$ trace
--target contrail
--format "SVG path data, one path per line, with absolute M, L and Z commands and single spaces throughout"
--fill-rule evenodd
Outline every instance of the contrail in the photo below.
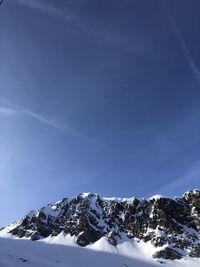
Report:
M 77 21 L 74 20 L 74 14 L 71 14 L 71 10 L 70 12 L 64 11 L 54 7 L 42 2 L 43 1 L 33 0 L 18 0 L 19 3 L 27 6 L 34 9 L 39 10 L 42 12 L 44 12 L 49 14 L 52 16 L 58 17 L 59 18 L 71 24 L 73 24 Z
M 188 186 L 188 188 L 189 188 L 191 184 L 197 184 L 197 183 L 199 180 L 200 172 L 199 167 L 200 161 L 197 161 L 194 165 L 190 167 L 186 173 L 186 174 L 181 177 L 180 177 L 176 180 L 171 181 L 173 182 L 169 182 L 165 185 L 161 187 L 157 188 L 157 191 L 161 193 L 162 194 L 166 194 L 172 191 L 177 188 L 181 187 L 183 185 Z M 170 174 L 171 177 L 173 175 L 171 174 Z M 174 175 L 176 175 L 177 174 L 172 174 Z
M 190 68 L 194 75 L 196 79 L 200 79 L 200 72 L 196 65 L 194 60 L 180 32 L 175 21 L 164 4 L 163 3 L 162 7 L 165 14 L 168 20 L 170 25 L 176 36 L 182 48 L 186 59 L 190 67 Z
M 16 111 L 11 108 L 0 107 L 0 114 L 11 115 L 16 115 Z
M 93 23 L 84 23 L 85 19 L 83 19 L 76 13 L 69 8 L 62 9 L 51 5 L 47 2 L 43 2 L 42 0 L 16 0 L 20 4 L 26 6 L 34 10 L 37 10 L 43 13 L 45 13 L 64 22 L 69 26 L 71 30 L 79 32 L 83 32 L 92 36 L 94 41 L 98 42 L 98 44 L 109 44 L 111 43 L 118 47 L 122 48 L 132 53 L 137 53 L 143 49 L 141 45 L 142 41 L 136 43 L 136 40 L 129 37 L 125 35 L 120 34 L 111 30 L 101 29 L 97 28 Z
M 0 102 L 10 107 L 9 109 L 7 108 L 0 108 L 0 113 L 12 115 L 21 114 L 31 117 L 43 123 L 48 126 L 60 131 L 67 133 L 75 137 L 79 138 L 95 145 L 104 149 L 110 150 L 108 149 L 110 149 L 106 144 L 101 141 L 98 140 L 91 137 L 89 137 L 74 129 L 64 124 L 61 124 L 50 119 L 38 113 L 31 110 L 11 103 L 3 99 L 0 99 Z

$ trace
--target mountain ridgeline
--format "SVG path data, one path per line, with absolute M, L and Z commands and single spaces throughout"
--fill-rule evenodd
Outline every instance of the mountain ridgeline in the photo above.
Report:
M 8 232 L 20 238 L 28 238 L 35 240 L 45 238 L 51 235 L 56 236 L 63 232 L 75 237 L 76 243 L 83 247 L 95 242 L 101 238 L 106 237 L 109 243 L 116 246 L 124 236 L 137 242 L 150 242 L 154 247 L 158 248 L 152 257 L 156 259 L 164 258 L 173 260 L 180 259 L 185 256 L 200 258 L 200 190 L 190 190 L 181 197 L 173 198 L 173 199 L 160 196 L 155 196 L 149 199 L 142 199 L 132 198 L 126 199 L 110 198 L 102 198 L 98 195 L 89 193 L 83 193 L 74 198 L 65 198 L 61 201 L 46 206 L 36 211 L 32 211 L 19 221 L 7 227 L 3 230 Z

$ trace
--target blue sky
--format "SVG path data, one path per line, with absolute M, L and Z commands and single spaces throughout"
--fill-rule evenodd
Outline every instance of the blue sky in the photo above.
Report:
M 180 195 L 189 188 L 200 188 L 200 180 L 200 51 L 199 18 L 200 4 L 196 1 L 177 0 L 169 1 L 143 0 L 139 1 L 103 0 L 62 0 L 58 1 L 48 0 L 6 0 L 0 9 L 0 178 L 0 226 L 21 217 L 28 211 L 68 196 L 73 196 L 81 192 L 93 192 L 105 196 L 128 196 L 148 197 L 157 193 L 169 196 Z

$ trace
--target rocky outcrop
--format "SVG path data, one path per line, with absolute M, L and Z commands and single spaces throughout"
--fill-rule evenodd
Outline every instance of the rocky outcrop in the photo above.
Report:
M 68 234 L 75 237 L 77 243 L 81 246 L 85 246 L 96 241 L 105 236 L 110 244 L 116 246 L 122 235 L 125 235 L 131 239 L 143 240 L 145 242 L 150 242 L 156 248 L 156 252 L 152 256 L 154 258 L 175 259 L 179 259 L 185 255 L 192 257 L 200 257 L 200 190 L 192 190 L 185 193 L 182 197 L 173 199 L 159 196 L 155 196 L 149 199 L 139 199 L 135 198 L 125 199 L 107 199 L 91 193 L 81 194 L 74 198 L 70 199 L 66 198 L 54 204 L 50 204 L 37 211 L 33 211 L 28 214 L 20 221 L 7 230 L 18 237 L 27 237 L 36 240 L 47 237 L 50 235 L 56 236 L 63 231 Z
M 166 247 L 165 249 L 160 250 L 153 254 L 153 258 L 161 258 L 173 260 L 177 259 L 181 259 L 182 257 L 182 255 L 178 252 L 175 250 L 174 250 L 171 248 Z

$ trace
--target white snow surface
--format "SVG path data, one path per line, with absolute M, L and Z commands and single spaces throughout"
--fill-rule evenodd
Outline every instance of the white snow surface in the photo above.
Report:
M 145 243 L 134 239 L 128 239 L 124 236 L 119 244 L 115 247 L 108 243 L 105 237 L 102 238 L 96 242 L 84 248 L 77 246 L 75 242 L 75 238 L 61 232 L 57 237 L 49 237 L 40 241 L 34 241 L 16 238 L 15 239 L 7 237 L 0 237 L 0 267 L 69 267 L 147 267 L 164 266 L 162 264 L 154 260 L 151 255 L 156 249 L 152 246 L 150 242 Z M 185 257 L 187 258 L 175 261 L 165 260 L 159 260 L 166 264 L 164 264 L 165 267 L 200 267 L 200 259 L 193 259 Z
M 145 243 L 142 241 L 135 239 L 128 239 L 125 235 L 120 239 L 118 240 L 118 244 L 116 247 L 110 244 L 105 237 L 103 237 L 93 244 L 91 244 L 84 248 L 77 245 L 75 236 L 72 237 L 62 232 L 57 236 L 52 236 L 36 241 L 31 241 L 30 238 L 19 238 L 8 233 L 20 223 L 20 221 L 9 225 L 4 229 L 0 231 L 0 267 L 72 267 L 153 267 L 157 266 L 174 267 L 200 267 L 200 259 L 192 258 L 186 256 L 180 260 L 175 260 L 175 261 L 160 259 L 157 261 L 151 257 L 156 251 L 162 249 L 161 247 L 156 248 L 149 242 Z M 54 216 L 58 214 L 57 206 L 61 202 L 57 202 L 44 207 L 39 211 L 43 211 L 50 216 Z M 97 209 L 96 202 L 96 195 L 92 195 L 89 193 L 84 193 L 80 195 L 82 198 L 86 198 L 90 196 L 90 205 L 93 209 Z M 104 200 L 111 201 L 128 201 L 132 202 L 135 198 L 103 198 Z M 157 237 L 163 235 L 162 231 L 156 229 L 154 231 Z M 164 196 L 156 195 L 150 198 L 156 200 Z M 192 232 L 195 230 L 183 226 L 187 232 Z M 31 218 L 36 212 L 32 211 L 27 215 Z M 148 232 L 152 232 L 154 229 L 148 229 Z
M 157 195 L 154 195 L 148 199 L 150 200 L 155 199 L 156 200 L 162 198 L 168 198 L 162 195 L 156 194 Z

